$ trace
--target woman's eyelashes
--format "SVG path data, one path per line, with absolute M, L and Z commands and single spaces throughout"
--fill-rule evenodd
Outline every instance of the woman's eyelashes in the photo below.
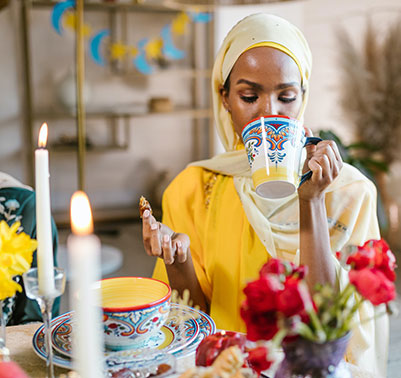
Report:
M 246 96 L 242 95 L 241 97 L 240 95 L 241 100 L 245 102 L 246 103 L 253 103 L 257 101 L 259 97 L 259 96 L 254 95 L 252 96 Z M 284 103 L 290 103 L 296 100 L 298 98 L 295 96 L 293 97 L 279 97 L 278 100 Z
M 247 103 L 252 103 L 256 102 L 256 101 L 258 98 L 258 96 L 254 95 L 252 96 L 240 96 L 241 100 L 242 100 Z
M 286 103 L 290 103 L 296 100 L 298 98 L 296 97 L 279 97 L 279 100 L 282 102 Z

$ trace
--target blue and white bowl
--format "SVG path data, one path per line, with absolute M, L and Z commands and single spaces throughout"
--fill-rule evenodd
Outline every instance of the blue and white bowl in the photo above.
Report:
M 165 283 L 156 279 L 139 277 L 119 277 L 115 278 L 104 279 L 100 281 L 100 286 L 102 301 L 104 331 L 106 348 L 117 351 L 129 349 L 139 341 L 149 337 L 159 330 L 167 320 L 170 308 L 171 288 Z

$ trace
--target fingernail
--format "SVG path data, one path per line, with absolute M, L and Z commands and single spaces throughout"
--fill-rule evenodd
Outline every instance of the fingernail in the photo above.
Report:
M 152 225 L 151 223 L 151 230 L 157 230 L 158 228 L 158 224 L 157 223 L 153 223 Z
M 147 218 L 148 216 L 149 218 L 150 212 L 150 211 L 146 209 L 143 213 L 143 217 Z
M 182 242 L 181 241 L 177 241 L 177 243 L 176 244 L 178 248 L 181 248 L 182 246 Z
M 164 242 L 168 242 L 169 240 L 169 235 L 164 235 L 163 238 Z

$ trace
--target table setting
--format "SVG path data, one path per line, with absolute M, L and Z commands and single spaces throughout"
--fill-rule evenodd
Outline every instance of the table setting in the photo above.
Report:
M 27 376 L 20 367 L 33 377 L 45 376 L 51 378 L 72 370 L 80 377 L 113 377 L 121 371 L 126 377 L 129 370 L 136 377 L 172 375 L 186 366 L 185 360 L 192 362 L 197 348 L 203 339 L 216 332 L 216 325 L 210 316 L 197 308 L 191 307 L 190 294 L 185 292 L 182 298 L 165 283 L 151 278 L 139 277 L 120 277 L 101 280 L 100 256 L 101 242 L 93 232 L 93 221 L 89 199 L 83 191 L 77 191 L 71 198 L 71 232 L 67 241 L 70 282 L 70 295 L 71 311 L 52 318 L 53 301 L 64 293 L 66 273 L 63 269 L 54 266 L 50 200 L 49 155 L 47 148 L 48 127 L 45 122 L 39 130 L 38 147 L 35 153 L 36 215 L 37 240 L 31 238 L 22 231 L 18 221 L 10 228 L 5 222 L 1 226 L 2 245 L 1 258 L 8 264 L 0 268 L 8 280 L 3 280 L 0 288 L 1 300 L 11 297 L 23 288 L 12 278 L 20 273 L 26 297 L 38 303 L 44 324 L 29 324 L 5 328 L 3 313 L 1 313 L 0 354 L 0 375 L 7 370 L 15 371 L 14 378 Z M 37 267 L 30 267 L 37 248 Z M 163 372 L 157 370 L 162 365 Z
M 5 222 L 0 224 L 0 235 L 9 245 L 8 252 L 1 250 L 1 257 L 7 264 L 0 267 L 4 278 L 0 290 L 0 301 L 10 297 L 23 288 L 12 277 L 22 275 L 26 296 L 39 304 L 44 324 L 30 324 L 6 328 L 1 312 L 0 353 L 0 378 L 3 370 L 13 371 L 12 378 L 27 378 L 21 367 L 32 377 L 130 378 L 165 377 L 250 377 L 283 378 L 302 377 L 347 378 L 371 375 L 344 361 L 344 355 L 352 330 L 352 317 L 364 300 L 376 305 L 384 304 L 387 311 L 391 310 L 389 303 L 395 296 L 394 281 L 395 258 L 384 241 L 370 240 L 363 245 L 338 253 L 338 260 L 349 267 L 350 284 L 341 292 L 335 293 L 332 288 L 322 286 L 312 295 L 308 290 L 304 280 L 308 268 L 272 258 L 261 268 L 257 279 L 248 283 L 244 289 L 244 301 L 238 310 L 246 326 L 247 333 L 218 330 L 212 317 L 192 304 L 190 291 L 178 293 L 166 283 L 153 278 L 141 277 L 127 277 L 101 278 L 100 258 L 101 242 L 95 234 L 89 197 L 82 191 L 75 192 L 71 199 L 71 232 L 67 241 L 71 288 L 70 295 L 71 311 L 52 318 L 52 308 L 55 299 L 64 293 L 66 275 L 64 270 L 53 265 L 48 153 L 46 149 L 47 125 L 43 124 L 39 133 L 39 147 L 35 154 L 37 241 L 18 231 L 19 222 L 9 228 Z M 364 283 L 367 278 L 376 280 L 378 285 L 367 289 Z M 151 206 L 145 199 L 140 198 L 140 212 Z M 37 267 L 31 267 L 33 252 L 37 246 Z M 356 303 L 352 302 L 353 294 L 361 295 Z M 6 341 L 6 334 L 12 340 Z
M 193 356 L 199 343 L 207 336 L 214 333 L 216 330 L 214 322 L 209 316 L 202 312 L 186 306 L 176 304 L 172 304 L 171 309 L 171 313 L 164 324 L 161 329 L 148 338 L 137 342 L 129 350 L 113 351 L 106 349 L 104 351 L 104 361 L 106 368 L 110 371 L 117 371 L 128 366 L 134 366 L 143 350 L 156 352 L 160 354 L 168 354 L 172 355 L 174 359 L 182 359 L 188 356 Z M 51 340 L 53 351 L 53 362 L 56 366 L 68 369 L 73 369 L 72 356 L 72 345 L 73 313 L 69 312 L 53 319 L 51 325 Z M 45 359 L 47 355 L 44 340 L 44 326 L 40 326 L 36 331 L 32 340 L 33 349 L 40 358 Z M 177 323 L 178 317 L 184 317 L 182 324 Z

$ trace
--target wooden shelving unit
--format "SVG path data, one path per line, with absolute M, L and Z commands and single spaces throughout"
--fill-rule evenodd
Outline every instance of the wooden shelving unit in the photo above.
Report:
M 24 139 L 26 148 L 25 153 L 25 164 L 27 168 L 27 184 L 34 185 L 34 172 L 33 159 L 36 142 L 33 132 L 33 126 L 36 121 L 43 120 L 68 120 L 72 122 L 76 119 L 76 115 L 60 108 L 53 108 L 37 110 L 34 105 L 32 90 L 32 78 L 30 32 L 31 27 L 30 22 L 31 12 L 35 9 L 50 9 L 59 1 L 41 0 L 20 0 L 21 28 L 21 51 L 24 88 L 23 87 L 24 125 L 25 134 Z M 191 67 L 187 69 L 177 70 L 172 70 L 175 74 L 192 80 L 192 106 L 184 107 L 177 106 L 168 112 L 162 112 L 146 111 L 142 112 L 115 109 L 99 110 L 87 110 L 85 117 L 89 119 L 101 118 L 105 120 L 111 131 L 110 135 L 114 135 L 116 122 L 123 119 L 125 135 L 129 136 L 129 120 L 133 120 L 159 116 L 192 119 L 194 140 L 199 137 L 199 131 L 202 126 L 203 119 L 211 119 L 212 111 L 209 107 L 208 101 L 205 101 L 205 94 L 199 94 L 197 87 L 202 80 L 211 76 L 211 70 L 198 65 L 196 55 L 201 56 L 196 45 L 198 41 L 194 40 Z M 109 16 L 109 23 L 113 40 L 113 30 L 116 26 L 116 15 L 129 12 L 144 13 L 156 13 L 177 14 L 179 10 L 150 2 L 145 4 L 110 2 L 84 2 L 84 12 L 107 12 Z M 107 151 L 128 149 L 128 145 L 115 143 L 112 139 L 110 144 L 105 146 L 95 146 L 87 148 L 88 152 L 106 153 Z M 74 145 L 64 146 L 50 147 L 53 151 L 67 152 L 74 150 Z M 131 72 L 126 74 L 130 79 L 141 74 Z M 202 53 L 212 54 L 212 45 L 210 50 Z M 115 74 L 121 74 L 117 69 Z M 164 72 L 169 71 L 168 67 Z

